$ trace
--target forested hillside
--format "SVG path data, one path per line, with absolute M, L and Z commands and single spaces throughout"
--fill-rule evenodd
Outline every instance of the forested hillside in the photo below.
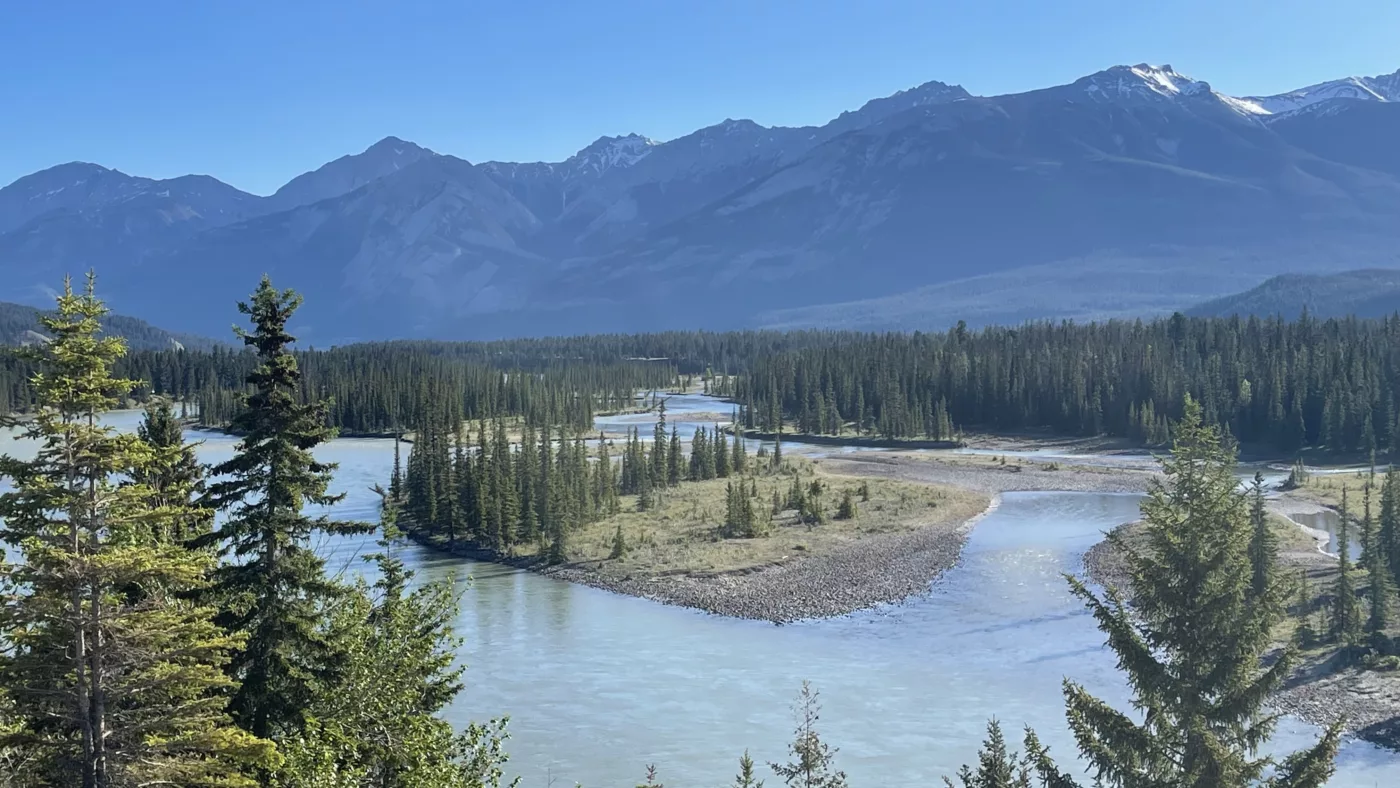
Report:
M 1315 317 L 1343 317 L 1351 315 L 1366 318 L 1380 318 L 1400 312 L 1400 271 L 1380 269 L 1367 269 L 1328 275 L 1287 274 L 1274 277 L 1245 292 L 1205 302 L 1189 310 L 1190 315 L 1210 317 L 1228 317 L 1232 315 L 1295 318 L 1306 311 Z
M 132 349 L 167 349 L 176 348 L 208 350 L 217 345 L 215 341 L 207 338 L 170 332 L 153 326 L 142 320 L 108 313 L 101 321 L 103 334 L 123 337 Z M 0 302 L 0 345 L 20 345 L 43 341 L 46 336 L 39 321 L 41 310 L 21 304 Z

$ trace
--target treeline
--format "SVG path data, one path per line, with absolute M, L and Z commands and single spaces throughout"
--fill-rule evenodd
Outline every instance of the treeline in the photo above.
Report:
M 210 469 L 198 462 L 169 403 L 155 403 L 135 436 L 118 434 L 96 418 L 126 397 L 138 383 L 111 374 L 125 353 L 121 341 L 98 336 L 103 308 L 90 283 L 84 295 L 66 288 L 45 327 L 53 341 L 27 350 L 35 407 L 23 430 L 40 448 L 33 459 L 0 458 L 0 475 L 11 487 L 0 496 L 0 655 L 0 784 L 7 788 L 180 786 L 297 788 L 485 788 L 501 781 L 503 724 L 473 725 L 459 732 L 437 715 L 463 688 L 452 626 L 458 604 L 451 582 L 416 583 L 401 562 L 386 554 L 374 555 L 376 582 L 344 583 L 332 577 L 311 544 L 315 533 L 366 533 L 376 526 L 309 516 L 303 508 L 340 500 L 328 487 L 336 467 L 314 460 L 312 449 L 332 436 L 322 402 L 298 400 L 300 373 L 284 327 L 300 300 L 264 281 L 245 309 L 254 326 L 247 339 L 257 358 L 246 379 L 251 393 L 231 425 L 242 435 L 233 457 Z
M 419 427 L 405 466 L 398 443 L 386 497 L 396 509 L 398 526 L 416 538 L 452 548 L 462 547 L 504 555 L 526 547 L 555 564 L 566 559 L 569 536 L 581 526 L 620 512 L 620 496 L 638 496 L 638 508 L 650 509 L 665 489 L 685 481 L 723 478 L 744 473 L 750 464 L 742 439 L 731 442 L 720 429 L 695 431 L 689 456 L 683 455 L 680 437 L 674 425 L 668 430 L 663 403 L 649 444 L 634 427 L 615 461 L 613 441 L 601 435 L 589 442 L 581 432 L 570 437 L 557 434 L 546 424 L 538 432 L 527 422 L 518 437 L 510 434 L 503 420 L 478 420 L 475 436 L 466 433 L 456 415 L 445 409 L 431 413 Z M 746 529 L 734 524 L 734 534 L 753 531 L 751 515 Z
M 933 334 L 832 334 L 807 346 L 783 351 L 760 350 L 748 362 L 737 391 L 748 426 L 773 431 L 781 421 L 807 432 L 877 434 L 887 438 L 946 437 L 952 424 L 1006 430 L 1047 427 L 1063 434 L 1120 436 L 1149 445 L 1165 444 L 1187 394 L 1200 403 L 1206 421 L 1227 427 L 1236 439 L 1291 453 L 1309 445 L 1350 452 L 1400 450 L 1400 316 L 1376 321 L 1353 320 L 1206 319 L 1178 316 L 1149 322 L 1113 321 L 1086 325 L 1035 323 L 1015 328 L 957 329 Z
M 674 366 L 663 361 L 585 361 L 533 354 L 527 347 L 485 355 L 475 345 L 425 342 L 391 342 L 295 353 L 302 376 L 295 391 L 301 402 L 326 401 L 327 425 L 352 434 L 387 434 L 407 431 L 424 420 L 428 411 L 447 404 L 459 418 L 519 417 L 536 426 L 551 424 L 575 430 L 590 430 L 595 413 L 633 407 L 636 391 L 673 389 L 681 381 Z M 116 374 L 139 382 L 131 394 L 139 399 L 154 395 L 192 404 L 201 425 L 224 428 L 233 420 L 249 390 L 246 379 L 258 362 L 254 354 L 225 347 L 205 352 L 171 350 L 130 352 L 116 363 Z M 20 352 L 10 351 L 0 356 L 0 413 L 31 409 L 36 397 L 28 383 L 35 369 Z

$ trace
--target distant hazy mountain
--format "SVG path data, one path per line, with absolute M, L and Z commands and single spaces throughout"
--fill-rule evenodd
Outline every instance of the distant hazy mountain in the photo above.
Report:
M 397 171 L 422 159 L 436 156 L 434 152 L 394 137 L 388 137 L 359 154 L 344 156 L 313 171 L 297 176 L 279 189 L 262 203 L 260 212 L 269 213 L 296 208 L 343 195 Z
M 208 349 L 219 344 L 207 338 L 175 333 L 154 327 L 142 320 L 110 313 L 103 321 L 104 334 L 124 337 L 132 349 Z M 25 305 L 0 302 L 0 345 L 30 345 L 49 341 L 39 320 L 41 310 Z
M 1276 276 L 1245 292 L 1205 302 L 1189 310 L 1190 314 L 1205 316 L 1243 315 L 1297 317 L 1306 309 L 1310 314 L 1322 318 L 1354 315 L 1367 318 L 1382 317 L 1400 312 L 1400 271 L 1367 269 L 1325 276 L 1290 274 Z
M 1400 74 L 1338 80 L 1275 96 L 1232 98 L 1167 66 L 1116 66 L 1065 85 L 1014 95 L 979 97 L 935 81 L 866 103 L 818 127 L 768 128 L 749 120 L 727 120 L 664 143 L 635 134 L 600 138 L 563 162 L 472 164 L 392 137 L 294 179 L 271 197 L 254 197 L 210 178 L 141 179 L 89 164 L 61 164 L 0 190 L 0 297 L 31 302 L 63 272 L 96 267 L 113 308 L 196 333 L 224 336 L 235 306 L 265 271 L 308 296 L 299 331 L 315 344 L 397 336 L 482 337 L 532 333 L 754 326 L 945 327 L 960 318 L 985 323 L 1039 317 L 1089 317 L 1167 312 L 1250 287 L 1284 270 L 1323 274 L 1360 266 L 1400 268 Z

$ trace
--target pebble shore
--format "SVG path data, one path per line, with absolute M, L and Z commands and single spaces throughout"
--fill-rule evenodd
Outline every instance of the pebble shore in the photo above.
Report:
M 583 567 L 569 566 L 542 570 L 549 576 L 614 592 L 730 617 L 783 624 L 802 620 L 835 617 L 883 604 L 897 602 L 927 591 L 934 580 L 957 563 L 971 528 L 986 512 L 966 522 L 928 525 L 910 532 L 864 538 L 841 551 L 733 573 L 642 578 L 614 578 Z

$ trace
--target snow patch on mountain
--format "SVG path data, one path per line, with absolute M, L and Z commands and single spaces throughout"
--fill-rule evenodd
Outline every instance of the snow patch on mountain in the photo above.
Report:
M 624 136 L 608 137 L 601 137 L 562 164 L 574 174 L 588 173 L 597 175 L 617 167 L 629 167 L 646 157 L 658 143 L 652 139 L 632 133 Z
M 1090 97 L 1100 101 L 1119 101 L 1127 99 L 1173 98 L 1211 93 L 1209 84 L 1177 73 L 1170 65 L 1154 66 L 1143 63 L 1131 66 L 1116 66 L 1081 79 L 1074 84 L 1082 88 Z
M 1246 97 L 1242 100 L 1257 104 L 1272 114 L 1280 114 L 1297 111 L 1319 103 L 1336 99 L 1389 102 L 1400 101 L 1400 70 L 1392 74 L 1373 77 L 1351 77 L 1319 83 L 1284 93 L 1270 96 Z

